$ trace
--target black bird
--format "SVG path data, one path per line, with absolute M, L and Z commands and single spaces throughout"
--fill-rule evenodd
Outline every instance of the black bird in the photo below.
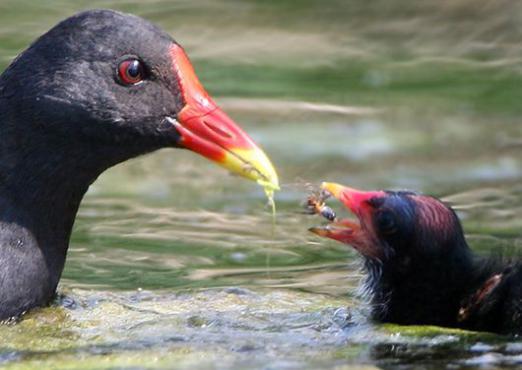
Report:
M 359 220 L 340 219 L 335 217 L 325 226 L 309 229 L 316 234 L 349 244 L 363 256 L 366 277 L 363 283 L 371 304 L 372 316 L 377 321 L 410 325 L 426 324 L 505 334 L 522 334 L 522 265 L 516 261 L 511 262 L 496 258 L 477 257 L 467 245 L 459 219 L 452 209 L 436 198 L 411 192 L 375 191 L 364 192 L 332 183 L 323 183 L 322 190 L 340 200 Z M 316 198 L 311 198 L 309 203 L 313 205 Z
M 33 307 L 48 304 L 53 297 L 64 266 L 72 227 L 81 200 L 90 185 L 104 170 L 127 159 L 165 147 L 188 148 L 246 177 L 277 189 L 277 176 L 268 158 L 238 126 L 218 108 L 200 84 L 184 51 L 169 35 L 150 23 L 138 17 L 108 10 L 94 10 L 81 13 L 64 20 L 38 39 L 14 60 L 0 78 L 0 319 L 14 317 Z

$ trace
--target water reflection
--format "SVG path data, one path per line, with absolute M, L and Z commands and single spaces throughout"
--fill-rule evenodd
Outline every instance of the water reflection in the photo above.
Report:
M 55 307 L 34 313 L 17 326 L 0 326 L 0 363 L 16 368 L 170 367 L 173 363 L 185 368 L 346 368 L 364 366 L 423 368 L 519 365 L 522 351 L 518 342 L 503 338 L 430 328 L 380 327 L 367 322 L 363 302 L 353 296 L 360 276 L 358 258 L 350 248 L 309 235 L 305 229 L 321 221 L 302 214 L 299 205 L 312 185 L 327 179 L 366 189 L 409 188 L 440 196 L 457 207 L 472 248 L 485 255 L 498 251 L 519 254 L 522 247 L 522 164 L 520 30 L 512 19 L 519 5 L 504 1 L 471 2 L 339 1 L 260 1 L 47 1 L 8 0 L 0 3 L 0 61 L 4 66 L 26 45 L 55 22 L 83 7 L 111 7 L 140 14 L 162 25 L 186 47 L 204 84 L 223 108 L 261 144 L 278 168 L 282 184 L 275 227 L 262 190 L 227 173 L 202 159 L 184 151 L 165 150 L 110 169 L 92 187 L 81 207 L 60 289 L 67 296 Z
M 374 364 L 382 368 L 395 367 L 414 368 L 421 364 L 427 368 L 437 368 L 441 366 L 504 365 L 519 365 L 521 361 L 521 344 L 492 335 L 430 327 L 373 326 L 364 319 L 365 313 L 348 300 L 317 294 L 301 293 L 291 290 L 265 289 L 254 291 L 244 288 L 230 287 L 225 289 L 202 290 L 182 293 L 142 291 L 119 293 L 108 291 L 88 292 L 82 289 L 67 290 L 67 297 L 61 299 L 59 308 L 45 309 L 32 313 L 18 325 L 0 327 L 0 348 L 0 360 L 4 362 L 24 361 L 24 368 L 55 367 L 59 364 L 65 368 L 78 367 L 76 361 L 81 358 L 82 368 L 99 367 L 101 361 L 113 367 L 138 366 L 162 368 L 177 363 L 190 367 L 207 366 L 212 369 L 227 368 L 264 368 L 268 365 L 274 368 L 304 369 L 323 368 L 332 369 L 359 364 Z

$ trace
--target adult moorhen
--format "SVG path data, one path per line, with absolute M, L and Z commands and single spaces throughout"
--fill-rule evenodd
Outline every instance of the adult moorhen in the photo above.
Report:
M 314 212 L 321 213 L 331 221 L 327 225 L 309 229 L 316 234 L 349 244 L 363 256 L 366 273 L 364 287 L 370 298 L 373 318 L 378 321 L 402 324 L 427 324 L 506 334 L 522 334 L 522 265 L 515 261 L 503 261 L 499 258 L 485 258 L 476 256 L 467 245 L 459 219 L 453 210 L 438 199 L 412 192 L 376 191 L 364 192 L 332 183 L 322 183 L 323 194 L 308 198 L 308 208 Z M 359 220 L 338 219 L 330 208 L 324 205 L 324 199 L 331 195 L 341 201 Z
M 64 266 L 72 227 L 81 200 L 91 183 L 107 168 L 133 157 L 165 147 L 187 148 L 204 156 L 243 176 L 278 188 L 277 175 L 268 158 L 234 122 L 218 108 L 200 84 L 184 51 L 170 36 L 150 23 L 138 17 L 108 10 L 93 10 L 80 13 L 63 21 L 42 36 L 14 60 L 0 78 L 0 320 L 16 316 L 33 307 L 48 304 L 53 297 Z

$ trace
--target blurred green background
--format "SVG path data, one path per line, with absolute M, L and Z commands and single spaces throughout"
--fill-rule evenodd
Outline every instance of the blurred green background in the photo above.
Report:
M 353 297 L 360 276 L 356 254 L 345 246 L 308 236 L 307 228 L 322 221 L 302 214 L 300 204 L 311 188 L 325 179 L 367 189 L 403 187 L 443 197 L 457 208 L 472 248 L 485 255 L 497 250 L 516 251 L 522 246 L 522 2 L 508 0 L 239 0 L 120 1 L 0 1 L 0 63 L 4 67 L 29 43 L 60 20 L 82 9 L 105 7 L 135 13 L 165 28 L 185 48 L 207 90 L 230 116 L 243 126 L 265 150 L 278 169 L 283 189 L 276 196 L 278 211 L 274 227 L 263 193 L 256 185 L 229 175 L 223 170 L 189 152 L 166 150 L 131 161 L 106 172 L 91 188 L 79 212 L 61 289 L 86 310 L 68 312 L 75 336 L 57 344 L 56 353 L 13 361 L 0 351 L 0 365 L 3 360 L 13 366 L 42 366 L 41 360 L 53 369 L 64 357 L 74 362 L 79 355 L 70 351 L 82 343 L 80 355 L 100 359 L 93 349 L 101 342 L 108 346 L 107 366 L 123 366 L 119 361 L 140 354 L 124 366 L 149 362 L 163 350 L 172 355 L 172 345 L 153 339 L 146 355 L 133 348 L 139 337 L 147 336 L 124 320 L 156 322 L 147 330 L 187 330 L 187 321 L 173 322 L 171 310 L 161 316 L 162 309 L 182 304 L 176 294 L 189 294 L 180 300 L 202 312 L 212 298 L 199 299 L 200 288 L 216 287 L 218 292 L 236 285 L 259 293 L 254 298 L 245 298 L 248 307 L 258 304 L 274 326 L 288 324 L 289 316 L 272 316 L 282 302 L 299 302 L 310 310 L 359 304 Z M 334 367 L 348 358 L 357 365 L 387 363 L 390 356 L 376 359 L 361 342 L 335 355 L 318 344 L 318 352 L 311 352 L 322 361 L 320 367 Z M 244 358 L 229 349 L 238 347 L 233 316 L 222 320 L 222 331 L 230 336 L 209 347 L 209 357 L 229 357 L 229 365 L 242 367 Z M 287 326 L 288 335 L 280 340 L 288 345 L 288 351 L 255 352 L 261 368 L 272 361 L 285 361 L 304 346 Z M 140 301 L 128 295 L 138 287 L 150 292 L 146 299 L 159 300 L 158 316 L 128 316 L 123 306 L 142 309 Z M 6 340 L 0 345 L 15 353 L 41 350 L 27 343 L 22 333 L 17 348 Z M 130 353 L 113 346 L 110 333 L 126 330 Z M 105 329 L 93 323 L 78 325 L 79 316 L 103 314 Z M 267 327 L 250 327 L 241 332 L 244 337 L 253 342 Z M 203 334 L 197 331 L 187 345 L 198 356 L 202 354 L 193 348 Z M 467 346 L 457 360 L 442 356 L 444 365 L 470 356 Z M 103 302 L 120 308 L 98 312 L 95 302 Z M 204 366 L 192 358 L 180 357 L 188 367 Z M 326 310 L 309 323 L 331 317 Z M 54 335 L 44 330 L 40 344 Z M 13 342 L 12 330 L 3 336 Z M 233 301 L 223 305 L 236 310 Z M 284 298 L 274 298 L 272 294 L 282 294 Z

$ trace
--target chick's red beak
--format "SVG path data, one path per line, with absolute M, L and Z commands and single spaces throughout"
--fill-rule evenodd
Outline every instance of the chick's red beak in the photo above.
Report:
M 184 50 L 178 45 L 174 44 L 170 50 L 174 71 L 178 79 L 180 91 L 185 105 L 172 122 L 181 136 L 180 145 L 201 155 L 223 166 L 232 172 L 260 183 L 264 186 L 274 189 L 279 189 L 277 173 L 267 156 L 239 126 L 219 108 L 205 90 L 199 81 L 191 64 Z
M 367 214 L 370 210 L 372 208 L 368 202 L 372 199 L 382 197 L 386 194 L 384 191 L 363 191 L 348 187 L 335 183 L 325 182 L 321 184 L 321 188 L 343 203 L 353 213 L 359 217 Z
M 345 205 L 357 218 L 357 220 L 340 219 L 336 219 L 332 222 L 324 226 L 310 228 L 310 231 L 320 236 L 336 240 L 351 245 L 362 254 L 368 257 L 378 258 L 381 252 L 377 249 L 373 240 L 372 223 L 371 221 L 373 208 L 369 201 L 372 199 L 382 197 L 386 194 L 384 191 L 362 191 L 334 183 L 328 183 L 324 182 L 320 187 Z

